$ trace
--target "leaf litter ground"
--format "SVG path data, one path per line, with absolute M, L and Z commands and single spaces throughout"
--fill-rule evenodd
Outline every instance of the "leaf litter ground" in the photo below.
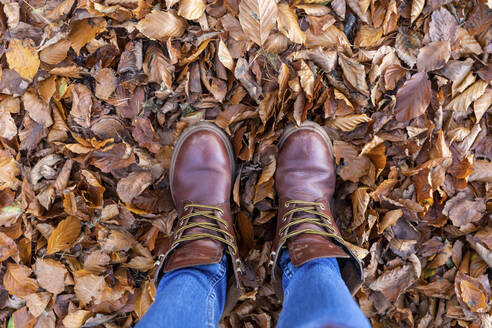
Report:
M 131 327 L 143 316 L 155 297 L 154 275 L 156 258 L 167 246 L 169 231 L 176 215 L 169 192 L 168 167 L 174 143 L 184 128 L 202 119 L 214 122 L 231 136 L 238 165 L 233 194 L 233 206 L 242 254 L 247 266 L 245 291 L 231 290 L 221 327 L 270 327 L 276 323 L 281 305 L 270 283 L 268 260 L 275 227 L 276 205 L 274 182 L 278 139 L 286 125 L 312 120 L 322 124 L 333 140 L 337 167 L 336 216 L 344 238 L 365 265 L 364 284 L 355 297 L 374 327 L 490 327 L 491 323 L 492 211 L 491 60 L 492 38 L 490 1 L 412 0 L 311 0 L 301 1 L 247 0 L 36 0 L 19 2 L 6 0 L 0 4 L 0 241 L 0 326 L 31 327 Z

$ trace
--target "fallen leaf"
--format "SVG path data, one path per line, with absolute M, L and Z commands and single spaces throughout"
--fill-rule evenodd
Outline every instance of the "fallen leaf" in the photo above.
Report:
M 13 239 L 8 236 L 2 232 L 0 232 L 0 262 L 4 261 L 18 252 L 17 246 Z
M 293 42 L 301 44 L 305 42 L 306 35 L 301 29 L 298 23 L 298 19 L 294 9 L 293 9 L 287 4 L 283 3 L 278 5 L 278 11 L 277 24 L 279 31 L 287 37 Z
M 35 293 L 25 296 L 26 304 L 28 308 L 30 313 L 35 317 L 39 317 L 43 312 L 51 299 L 51 297 L 50 293 L 46 292 L 41 292 L 39 293 Z
M 91 311 L 83 310 L 77 310 L 67 314 L 62 320 L 64 327 L 71 328 L 79 328 L 83 326 L 83 325 L 86 321 L 91 315 Z
M 176 15 L 174 11 L 167 11 L 153 10 L 152 12 L 145 16 L 145 18 L 139 21 L 136 27 L 139 31 L 147 37 L 153 40 L 161 40 L 166 39 L 170 37 L 180 37 L 184 33 L 186 26 L 185 21 Z M 161 22 L 167 22 L 164 24 Z
M 71 46 L 71 42 L 67 39 L 63 39 L 47 47 L 40 51 L 40 60 L 47 64 L 54 65 L 58 64 L 64 60 L 67 56 L 68 51 Z
M 83 127 L 88 128 L 90 127 L 91 114 L 93 102 L 92 101 L 91 91 L 83 84 L 75 84 L 73 90 L 73 98 L 72 107 L 70 113 L 76 123 Z
M 120 199 L 126 203 L 131 203 L 133 198 L 141 194 L 152 182 L 152 177 L 150 173 L 145 171 L 135 172 L 130 173 L 127 177 L 122 179 L 118 182 L 116 190 Z
M 443 109 L 446 110 L 451 110 L 461 112 L 465 112 L 468 108 L 472 102 L 476 100 L 483 95 L 487 86 L 486 82 L 479 80 L 469 87 L 462 93 L 451 100 Z
M 32 40 L 27 39 L 23 41 L 16 39 L 12 39 L 9 43 L 9 47 L 6 53 L 6 59 L 8 64 L 10 68 L 14 70 L 22 77 L 30 81 L 32 81 L 38 70 L 40 65 L 40 61 L 36 52 L 32 44 Z
M 427 73 L 423 72 L 415 74 L 404 83 L 402 87 L 398 89 L 396 96 L 396 104 L 393 111 L 396 113 L 396 119 L 400 121 L 408 121 L 425 113 L 426 110 L 430 102 L 431 84 L 427 77 Z
M 328 125 L 333 128 L 338 129 L 342 131 L 347 132 L 354 130 L 358 125 L 364 123 L 369 122 L 372 120 L 365 114 L 355 114 L 353 115 L 349 115 L 338 117 L 328 122 Z
M 5 288 L 9 293 L 18 297 L 23 298 L 28 295 L 34 293 L 38 290 L 38 286 L 35 280 L 29 277 L 33 271 L 26 266 L 13 263 L 7 263 L 6 269 L 5 273 L 3 277 L 3 284 Z
M 298 73 L 300 80 L 301 85 L 304 91 L 308 98 L 309 99 L 313 98 L 314 86 L 314 74 L 308 65 L 302 60 L 300 62 L 300 68 L 297 73 Z
M 31 118 L 36 122 L 43 125 L 46 128 L 52 125 L 53 121 L 51 115 L 51 110 L 48 104 L 46 103 L 36 95 L 27 91 L 22 98 L 25 110 L 26 110 Z
M 277 18 L 278 11 L 277 6 L 274 0 L 242 0 L 239 5 L 239 19 L 243 31 L 247 34 L 250 39 L 260 46 L 263 46 L 268 36 L 275 25 Z
M 381 28 L 374 28 L 368 25 L 363 25 L 358 31 L 354 41 L 354 44 L 359 47 L 371 47 L 379 44 L 382 38 L 383 32 Z
M 35 264 L 35 270 L 36 278 L 40 286 L 44 289 L 55 295 L 57 295 L 63 292 L 65 287 L 64 282 L 68 272 L 64 265 L 61 263 L 52 259 L 44 258 L 46 259 L 38 258 Z
M 71 25 L 71 30 L 68 36 L 68 40 L 71 42 L 71 46 L 74 51 L 78 56 L 80 54 L 80 50 L 88 43 L 93 40 L 96 36 L 106 30 L 106 21 L 101 18 L 95 18 L 93 19 L 84 19 L 75 21 Z
M 425 3 L 425 0 L 414 0 L 412 1 L 411 10 L 411 23 L 413 23 L 418 17 L 422 11 L 424 7 Z
M 354 229 L 360 226 L 365 220 L 365 214 L 368 204 L 369 206 L 370 197 L 368 193 L 368 187 L 361 187 L 356 190 L 352 195 L 352 200 L 353 220 L 351 224 L 351 229 Z
M 358 91 L 367 96 L 369 95 L 369 92 L 366 80 L 366 75 L 364 66 L 356 61 L 347 57 L 341 53 L 339 55 L 339 61 L 341 68 L 342 66 L 343 75 L 350 85 Z
M 197 19 L 201 17 L 205 11 L 206 6 L 203 0 L 181 0 L 180 3 L 179 7 L 178 14 L 188 20 L 193 20 Z
M 117 86 L 118 80 L 116 76 L 114 71 L 110 68 L 101 68 L 95 76 L 96 83 L 95 94 L 97 98 L 105 100 L 109 99 L 115 90 Z
M 79 235 L 81 230 L 81 223 L 79 219 L 73 216 L 70 216 L 60 222 L 55 229 L 51 234 L 48 240 L 47 253 L 48 255 L 53 254 L 71 247 L 73 243 Z
M 404 212 L 400 209 L 395 209 L 397 210 L 391 210 L 385 213 L 384 217 L 378 225 L 378 232 L 379 234 L 383 233 L 386 228 L 394 226 L 398 220 L 402 217 L 403 213 Z
M 450 42 L 448 41 L 434 41 L 421 48 L 418 55 L 417 60 L 417 67 L 419 71 L 423 71 L 427 72 L 442 68 L 446 64 L 449 59 L 451 53 Z

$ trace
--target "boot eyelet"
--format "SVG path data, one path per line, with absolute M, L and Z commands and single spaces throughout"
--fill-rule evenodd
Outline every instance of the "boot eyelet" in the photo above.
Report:
M 284 205 L 285 207 L 286 208 L 287 208 L 291 205 L 287 202 L 286 201 Z
M 326 208 L 324 204 L 322 202 L 319 207 L 320 207 L 321 210 L 325 210 Z

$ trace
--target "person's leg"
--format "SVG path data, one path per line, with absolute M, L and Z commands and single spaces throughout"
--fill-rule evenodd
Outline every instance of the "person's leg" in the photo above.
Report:
M 293 266 L 288 251 L 283 251 L 280 257 L 279 264 L 283 272 L 282 277 L 282 282 L 284 293 L 284 301 L 277 328 L 296 327 L 335 327 L 360 328 L 370 327 L 369 322 L 351 295 L 341 276 L 337 260 L 333 258 L 324 258 L 312 260 L 298 267 Z
M 136 326 L 138 328 L 146 328 L 171 327 L 175 328 L 184 327 L 217 327 L 224 308 L 226 295 L 227 277 L 227 263 L 228 257 L 225 255 L 220 263 L 204 265 L 180 269 L 169 272 L 164 275 L 159 284 L 154 302 L 142 319 Z

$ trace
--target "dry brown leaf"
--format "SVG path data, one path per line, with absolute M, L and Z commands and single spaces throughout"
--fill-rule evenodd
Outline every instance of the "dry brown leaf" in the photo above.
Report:
M 65 286 L 64 282 L 68 272 L 64 265 L 61 263 L 52 259 L 44 258 L 46 259 L 38 258 L 35 264 L 35 272 L 37 280 L 40 286 L 51 293 L 57 295 L 63 292 Z
M 152 281 L 145 281 L 137 292 L 134 306 L 135 312 L 140 319 L 142 318 L 152 304 L 155 297 L 155 287 Z
M 469 181 L 473 181 L 492 182 L 492 162 L 490 162 L 483 160 L 475 160 L 473 164 L 473 173 L 469 176 Z
M 287 37 L 280 33 L 275 33 L 275 32 L 270 34 L 265 43 L 264 46 L 263 46 L 268 53 L 277 54 L 278 54 L 286 50 L 289 44 L 289 40 Z
M 312 99 L 314 90 L 314 74 L 310 68 L 305 62 L 306 61 L 301 60 L 300 63 L 300 68 L 297 73 L 298 73 L 300 80 L 301 85 L 304 91 L 308 98 L 308 99 Z
M 95 95 L 98 99 L 108 100 L 115 90 L 118 84 L 118 80 L 115 73 L 113 69 L 109 68 L 103 68 L 98 71 L 95 77 L 96 82 Z
M 320 47 L 325 48 L 334 48 L 339 51 L 343 51 L 347 53 L 351 54 L 351 45 L 346 35 L 334 25 L 330 25 L 320 34 L 315 34 L 310 27 L 306 32 L 306 39 L 305 44 L 307 49 Z
M 74 280 L 75 284 L 74 288 L 75 294 L 80 301 L 82 305 L 86 305 L 92 302 L 95 304 L 100 304 L 103 298 L 103 293 L 107 287 L 106 283 L 103 276 L 98 276 L 90 273 L 84 270 L 80 270 L 73 273 Z
M 99 18 L 89 19 L 78 20 L 72 23 L 70 32 L 67 39 L 71 42 L 71 46 L 74 51 L 78 56 L 80 54 L 80 50 L 88 43 L 93 40 L 96 36 L 106 30 L 106 20 Z
M 408 80 L 399 89 L 396 96 L 396 104 L 393 111 L 396 113 L 396 119 L 400 121 L 408 121 L 425 113 L 426 110 L 430 102 L 431 85 L 426 72 L 421 72 L 415 74 Z
M 42 292 L 40 293 L 35 293 L 25 296 L 26 304 L 28 308 L 30 313 L 35 317 L 39 317 L 43 312 L 51 299 L 51 297 L 50 293 L 46 292 Z
M 51 115 L 51 110 L 48 104 L 46 103 L 36 95 L 30 92 L 26 92 L 22 98 L 25 109 L 31 118 L 36 122 L 43 125 L 44 127 L 48 127 L 52 125 L 53 121 Z
M 91 311 L 83 310 L 79 309 L 69 313 L 62 320 L 64 327 L 69 328 L 79 328 L 83 326 L 83 325 L 86 321 L 91 315 Z
M 70 113 L 76 123 L 83 127 L 88 128 L 90 127 L 91 114 L 92 108 L 92 96 L 91 92 L 85 85 L 81 84 L 75 84 L 73 88 L 73 98 L 72 107 Z
M 477 122 L 481 122 L 480 121 L 483 116 L 488 110 L 492 104 L 492 90 L 489 86 L 484 92 L 474 103 L 474 111 Z
M 441 7 L 440 9 L 433 12 L 432 15 L 432 19 L 429 25 L 429 35 L 432 41 L 448 41 L 452 43 L 455 41 L 458 29 L 458 25 L 455 18 L 445 7 Z
M 13 239 L 11 238 L 7 235 L 2 232 L 0 232 L 0 262 L 1 262 L 7 259 L 18 252 L 17 246 Z
M 413 23 L 418 17 L 421 13 L 423 9 L 425 4 L 425 0 L 412 0 L 411 11 L 410 16 L 411 14 L 411 23 Z
M 14 70 L 22 77 L 30 81 L 32 81 L 38 70 L 40 65 L 40 61 L 37 53 L 32 44 L 32 40 L 28 39 L 23 41 L 16 39 L 12 39 L 9 43 L 9 47 L 6 53 L 6 59 L 8 64 L 10 68 Z
M 22 298 L 30 294 L 34 293 L 38 290 L 38 286 L 35 280 L 29 277 L 32 273 L 31 269 L 26 266 L 13 263 L 7 263 L 6 269 L 5 273 L 3 277 L 3 284 L 5 288 L 9 293 L 18 297 Z
M 383 32 L 381 28 L 374 28 L 368 25 L 363 25 L 358 31 L 354 41 L 354 44 L 359 47 L 370 47 L 378 45 L 382 39 Z
M 279 31 L 287 37 L 293 42 L 303 44 L 306 38 L 305 33 L 301 29 L 298 23 L 297 14 L 296 16 L 295 10 L 285 3 L 283 3 L 278 5 L 278 11 L 277 24 Z
M 140 20 L 136 26 L 139 31 L 147 37 L 153 40 L 161 40 L 166 39 L 172 37 L 180 37 L 184 33 L 186 26 L 186 22 L 181 18 L 176 15 L 174 11 L 167 11 L 153 10 L 150 14 L 146 15 L 144 19 Z
M 242 0 L 239 5 L 239 20 L 243 30 L 251 40 L 260 46 L 263 46 L 268 37 L 268 36 L 275 26 L 278 13 L 277 5 L 274 0 Z
M 399 17 L 399 13 L 397 7 L 396 0 L 391 0 L 386 11 L 385 17 L 383 23 L 383 29 L 384 35 L 385 35 L 392 32 L 396 30 Z
M 305 11 L 306 15 L 319 17 L 324 16 L 330 13 L 331 12 L 327 5 L 320 4 L 296 4 L 295 7 Z
M 397 210 L 391 210 L 385 213 L 384 217 L 378 225 L 378 233 L 381 234 L 386 228 L 394 226 L 397 222 L 402 216 L 404 212 L 400 209 L 395 209 Z
M 442 109 L 447 110 L 451 110 L 459 112 L 466 112 L 471 103 L 476 100 L 483 95 L 488 84 L 480 79 L 468 88 L 462 93 L 454 98 Z
M 401 59 L 411 68 L 415 65 L 418 52 L 421 46 L 421 42 L 420 37 L 417 33 L 412 30 L 399 31 L 396 37 L 395 44 L 395 48 L 397 52 L 399 58 Z
M 421 48 L 417 57 L 417 67 L 419 71 L 423 71 L 427 72 L 442 68 L 446 64 L 449 59 L 451 53 L 450 42 L 448 41 L 434 41 Z
M 144 71 L 148 78 L 149 82 L 152 82 L 160 84 L 163 83 L 168 89 L 172 89 L 172 85 L 174 76 L 174 72 L 175 68 L 169 62 L 160 49 L 152 45 L 147 51 L 143 67 Z
M 50 74 L 59 76 L 75 78 L 81 78 L 83 73 L 85 73 L 83 68 L 79 66 L 73 65 L 69 65 L 71 66 L 56 67 L 50 70 L 49 72 Z
M 334 140 L 334 155 L 336 160 L 337 166 L 341 164 L 341 159 L 343 159 L 343 164 L 338 172 L 338 173 L 343 180 L 349 180 L 357 183 L 360 178 L 367 174 L 370 166 L 370 160 L 364 155 L 358 157 L 358 150 L 352 145 L 342 141 Z
M 17 127 L 14 120 L 9 112 L 0 112 L 0 137 L 10 140 L 16 136 L 17 134 Z
M 369 92 L 366 80 L 366 75 L 364 65 L 363 65 L 341 53 L 339 55 L 339 63 L 342 69 L 344 77 L 353 88 L 365 95 L 369 97 Z
M 47 47 L 40 51 L 40 60 L 46 63 L 51 65 L 55 65 L 63 61 L 67 57 L 67 53 L 71 45 L 70 41 L 66 39 L 63 39 Z
M 222 39 L 219 40 L 218 53 L 218 57 L 221 63 L 232 72 L 234 72 L 234 60 L 231 55 L 226 45 Z
M 329 126 L 333 128 L 338 129 L 344 132 L 348 132 L 354 130 L 358 125 L 363 123 L 370 122 L 371 120 L 372 119 L 365 114 L 352 114 L 354 115 L 341 116 L 331 120 L 327 123 L 328 125 Z
M 384 72 L 384 77 L 385 89 L 388 90 L 394 90 L 397 84 L 400 80 L 400 79 L 406 75 L 407 70 L 402 67 L 401 66 L 396 64 L 393 64 L 388 66 Z
M 20 172 L 19 166 L 15 159 L 11 157 L 4 154 L 0 154 L 0 191 L 8 188 L 16 190 L 18 185 L 20 185 L 20 181 L 16 177 Z M 0 225 L 2 225 L 1 220 Z
M 127 251 L 132 247 L 135 242 L 134 238 L 131 235 L 124 231 L 117 230 L 113 230 L 106 240 L 104 242 L 102 248 L 103 251 L 108 252 Z
M 48 240 L 47 253 L 49 255 L 53 254 L 71 247 L 73 243 L 79 235 L 81 230 L 81 223 L 79 219 L 73 216 L 70 216 L 60 222 L 55 229 L 51 234 Z
M 116 190 L 120 199 L 126 203 L 131 203 L 133 198 L 141 194 L 152 182 L 152 176 L 149 172 L 145 171 L 135 172 L 130 173 L 127 177 L 122 179 L 118 182 Z
M 73 5 L 75 1 L 76 0 L 65 0 L 60 3 L 53 9 L 45 14 L 46 19 L 50 21 L 54 21 L 59 19 L 68 14 Z
M 201 17 L 205 11 L 206 6 L 204 1 L 202 0 L 181 0 L 179 5 L 178 14 L 188 20 L 193 20 L 197 19 Z
M 368 205 L 370 201 L 370 197 L 368 193 L 369 188 L 365 187 L 359 187 L 352 195 L 352 202 L 353 220 L 351 224 L 351 229 L 354 229 L 360 226 L 365 220 L 365 213 L 367 209 Z

